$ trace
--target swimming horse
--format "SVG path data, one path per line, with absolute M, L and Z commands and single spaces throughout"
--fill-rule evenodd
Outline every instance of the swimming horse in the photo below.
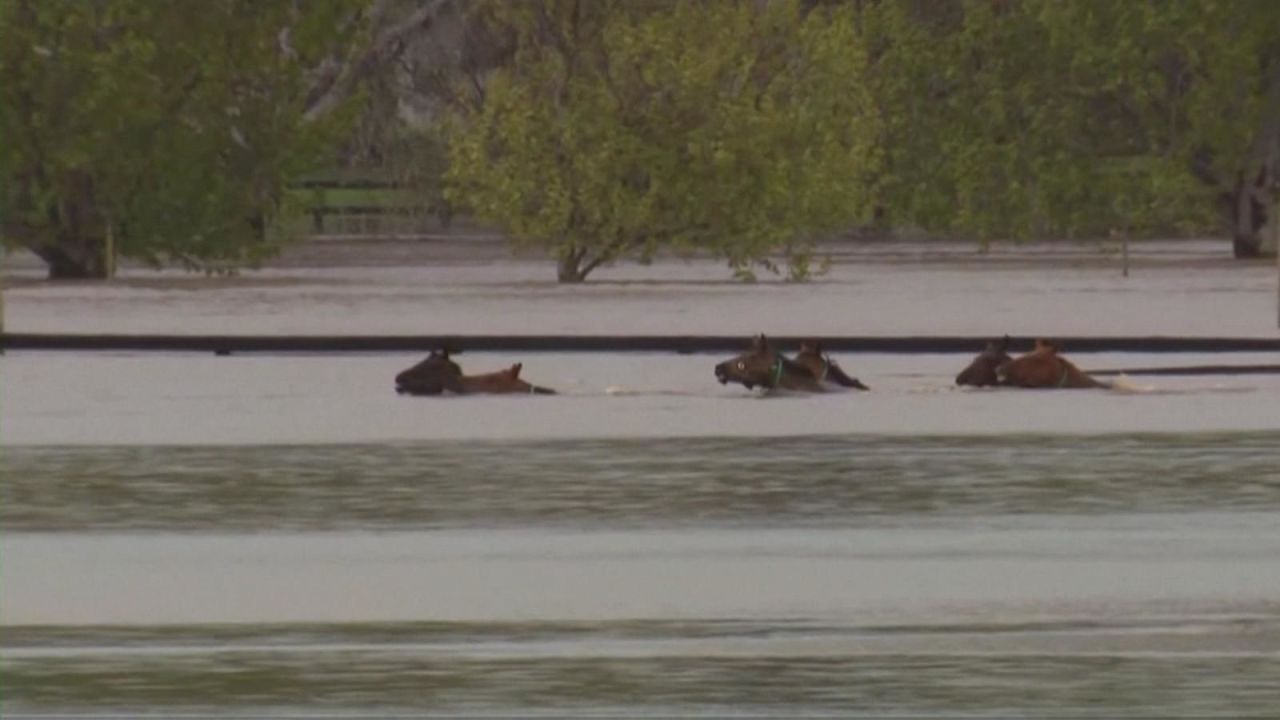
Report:
M 866 391 L 870 389 L 856 378 L 848 376 L 837 363 L 824 353 L 819 342 L 815 340 L 807 340 L 802 342 L 800 352 L 794 357 L 794 362 L 805 367 L 817 378 L 820 383 Z
M 455 394 L 555 394 L 555 390 L 530 384 L 519 377 L 523 364 L 517 363 L 506 369 L 486 374 L 464 375 L 459 366 L 450 359 L 448 349 L 432 351 L 426 359 L 397 375 L 395 379 L 396 393 L 414 395 L 439 395 L 447 392 Z
M 741 384 L 748 389 L 759 387 L 769 390 L 779 389 L 815 393 L 826 392 L 831 388 L 822 382 L 807 366 L 786 358 L 772 347 L 765 335 L 761 334 L 754 337 L 747 352 L 718 364 L 714 368 L 716 378 L 722 384 L 733 382 Z
M 989 342 L 984 350 L 955 379 L 956 384 L 980 387 L 987 386 L 1009 386 L 1021 388 L 1054 389 L 1109 388 L 1113 386 L 1093 378 L 1058 353 L 1058 346 L 1049 340 L 1037 339 L 1032 352 L 1013 358 L 1007 352 L 1010 341 L 1006 335 L 1002 340 Z

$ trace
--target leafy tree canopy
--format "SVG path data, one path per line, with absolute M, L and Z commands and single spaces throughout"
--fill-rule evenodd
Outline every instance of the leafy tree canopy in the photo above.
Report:
M 344 124 L 341 112 L 310 122 L 303 120 L 314 69 L 361 38 L 365 30 L 360 4 L 349 0 L 317 0 L 304 6 L 284 0 L 218 0 L 194 5 L 143 0 L 5 0 L 0 11 L 0 213 L 5 243 L 28 247 L 48 262 L 52 276 L 104 276 L 110 273 L 115 253 L 155 263 L 177 262 L 196 269 L 217 270 L 253 262 L 277 247 L 273 220 L 282 210 L 282 183 L 324 157 L 323 148 Z
M 807 273 L 806 243 L 815 233 L 856 223 L 868 214 L 871 182 L 876 169 L 878 121 L 867 88 L 864 59 L 850 9 L 803 13 L 798 2 L 773 2 L 764 7 L 725 0 L 697 3 L 641 3 L 568 0 L 515 4 L 498 1 L 481 6 L 487 21 L 501 24 L 519 39 L 515 57 L 488 80 L 481 101 L 455 118 L 448 178 L 452 200 L 504 228 L 518 241 L 548 248 L 559 258 L 561 281 L 579 281 L 598 265 L 629 255 L 646 261 L 661 247 L 710 250 L 743 273 L 778 250 L 788 255 L 794 277 Z
M 1190 0 L 1186 2 L 1112 2 L 1108 0 L 970 0 L 937 4 L 886 0 L 868 4 L 863 17 L 872 54 L 876 96 L 885 110 L 887 161 L 881 200 L 895 222 L 978 238 L 1099 236 L 1115 229 L 1130 234 L 1175 234 L 1214 231 L 1223 208 L 1236 200 L 1236 178 L 1274 165 L 1280 73 L 1280 4 L 1264 0 Z

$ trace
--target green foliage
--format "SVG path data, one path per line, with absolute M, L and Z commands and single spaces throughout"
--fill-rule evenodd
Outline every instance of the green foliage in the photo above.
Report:
M 1267 93 L 1280 69 L 1280 4 L 1269 0 L 1200 0 L 1139 2 L 1036 0 L 867 0 L 855 3 L 693 1 L 656 3 L 491 0 L 479 5 L 478 18 L 517 38 L 515 59 L 491 75 L 481 102 L 454 117 L 448 191 L 454 199 L 524 242 L 548 248 L 560 257 L 563 279 L 576 280 L 598 264 L 628 255 L 643 260 L 661 248 L 708 250 L 727 259 L 740 279 L 755 279 L 753 265 L 780 272 L 769 258 L 780 252 L 788 259 L 790 279 L 808 278 L 811 238 L 866 222 L 871 207 L 888 224 L 986 240 L 996 238 L 1132 236 L 1212 232 L 1238 173 L 1253 174 L 1269 139 Z
M 560 259 L 562 281 L 579 281 L 596 266 L 626 255 L 646 260 L 661 248 L 709 251 L 724 257 L 742 278 L 777 251 L 798 262 L 790 273 L 795 280 L 809 276 L 808 241 L 816 233 L 848 226 L 868 216 L 871 180 L 876 170 L 878 123 L 864 79 L 865 64 L 851 9 L 802 13 L 798 2 L 773 2 L 764 7 L 729 1 L 658 3 L 552 1 L 482 5 L 491 22 L 504 23 L 519 39 L 515 61 L 490 76 L 481 105 L 457 116 L 451 128 L 450 199 L 509 232 L 518 241 L 548 248 Z
M 561 280 L 580 281 L 597 266 L 625 257 L 646 263 L 660 251 L 711 253 L 748 281 L 761 269 L 803 282 L 826 267 L 814 257 L 814 240 L 868 222 L 987 239 L 1202 233 L 1215 229 L 1222 206 L 1248 206 L 1236 179 L 1276 175 L 1280 128 L 1280 3 L 1273 0 L 768 0 L 477 0 L 460 4 L 464 39 L 453 63 L 425 62 L 413 72 L 453 106 L 438 126 L 409 129 L 397 123 L 399 75 L 367 76 L 356 102 L 315 122 L 304 119 L 317 87 L 371 37 L 363 0 L 209 0 L 194 23 L 189 4 L 148 0 L 3 0 L 0 6 L 0 212 L 5 243 L 35 249 L 59 272 L 107 273 L 107 235 L 124 256 L 214 271 L 256 262 L 286 239 L 280 219 L 308 196 L 283 192 L 285 181 L 323 169 L 336 140 L 446 218 L 455 207 L 501 227 L 517 242 L 545 249 L 559 259 Z M 380 17 L 384 26 L 438 6 L 408 3 Z
M 0 4 L 0 138 L 0 208 L 6 243 L 26 245 L 50 261 L 53 272 L 107 273 L 102 244 L 109 231 L 120 254 L 157 264 L 172 262 L 214 272 L 252 263 L 277 248 L 274 219 L 287 209 L 283 189 L 285 180 L 316 165 L 348 119 L 340 112 L 314 124 L 302 122 L 309 70 L 365 30 L 349 21 L 357 4 L 346 0 L 308 2 L 304 13 L 288 0 L 219 0 L 201 3 L 196 13 L 189 4 L 131 0 L 7 0 Z
M 1188 0 L 1184 2 L 1113 2 L 1109 0 L 972 0 L 923 6 L 910 0 L 887 0 L 870 5 L 864 17 L 874 55 L 875 93 L 887 110 L 885 143 L 889 148 L 882 200 L 894 222 L 981 238 L 1098 236 L 1114 229 L 1136 234 L 1203 232 L 1215 228 L 1215 201 L 1244 165 L 1259 127 L 1267 80 L 1280 50 L 1280 5 L 1266 0 Z

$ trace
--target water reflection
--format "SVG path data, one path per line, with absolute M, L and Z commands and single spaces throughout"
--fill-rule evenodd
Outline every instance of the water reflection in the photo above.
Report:
M 15 447 L 0 454 L 0 521 L 7 531 L 150 530 L 183 531 L 370 529 L 530 526 L 638 527 L 706 525 L 858 525 L 911 517 L 1039 513 L 1178 512 L 1207 509 L 1264 511 L 1280 508 L 1280 449 L 1268 433 L 975 437 L 825 436 L 778 438 L 609 439 L 541 442 L 457 442 L 363 445 L 156 447 Z
M 433 645 L 346 646 L 272 645 L 271 628 L 262 628 L 266 643 L 249 649 L 235 644 L 220 649 L 181 647 L 164 652 L 139 651 L 35 658 L 19 656 L 3 662 L 7 685 L 19 691 L 6 697 L 6 710 L 91 708 L 100 712 L 162 707 L 183 711 L 218 710 L 224 712 L 271 709 L 294 715 L 339 710 L 373 712 L 537 712 L 599 715 L 603 710 L 648 715 L 720 715 L 726 712 L 796 713 L 859 709 L 871 713 L 1007 716 L 1147 713 L 1155 715 L 1260 715 L 1273 711 L 1280 699 L 1280 661 L 1271 653 L 1229 655 L 1115 651 L 1057 654 L 1033 651 L 939 652 L 918 651 L 778 652 L 767 645 L 750 652 L 721 652 L 722 640 L 702 641 L 696 651 L 674 651 L 663 644 L 631 652 L 604 627 L 581 629 L 574 636 L 576 652 L 552 655 L 528 651 L 522 629 L 509 627 L 497 635 L 508 641 L 503 653 L 484 652 L 484 641 L 495 637 L 482 629 L 481 650 Z M 452 630 L 465 637 L 466 627 Z
M 4 530 L 6 601 L 0 660 L 3 714 L 67 712 L 309 716 L 452 713 L 560 716 L 782 714 L 974 716 L 1267 715 L 1280 705 L 1280 617 L 1274 604 L 1275 543 L 1267 532 L 1280 512 L 1280 450 L 1272 433 L 969 436 L 835 436 L 388 443 L 359 445 L 11 447 L 0 454 L 0 525 Z

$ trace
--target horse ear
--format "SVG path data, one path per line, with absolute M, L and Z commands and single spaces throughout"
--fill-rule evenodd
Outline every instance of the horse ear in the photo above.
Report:
M 1005 334 L 999 343 L 998 348 L 1001 352 L 1007 351 L 1011 341 L 1009 335 Z
M 516 363 L 511 366 L 510 371 L 512 378 L 518 378 L 519 375 L 522 368 L 522 363 Z

